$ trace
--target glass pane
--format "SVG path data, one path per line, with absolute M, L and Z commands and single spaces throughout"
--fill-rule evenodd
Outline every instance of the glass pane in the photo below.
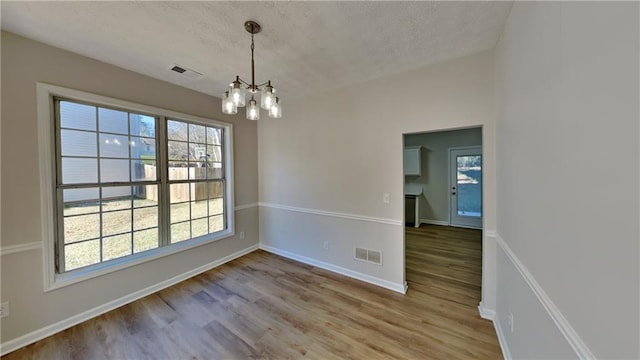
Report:
M 60 124 L 62 128 L 68 128 L 88 130 L 96 131 L 96 108 L 92 106 L 80 104 L 64 101 L 60 101 Z
M 170 184 L 170 202 L 172 203 L 190 201 L 190 184 L 186 183 L 179 184 Z
M 188 220 L 190 219 L 190 203 L 186 202 L 187 203 L 172 204 L 170 208 L 170 222 L 175 223 Z
M 189 143 L 189 161 L 206 162 L 207 160 L 207 149 L 206 145 L 202 144 L 199 144 Z
M 128 134 L 128 125 L 127 112 L 120 111 L 109 109 L 103 108 L 99 108 L 98 110 L 99 130 L 102 132 L 107 132 L 123 134 Z
M 157 185 L 141 185 L 139 186 L 134 186 L 134 207 L 156 206 L 158 202 L 157 189 Z
M 189 124 L 189 142 L 203 143 L 203 145 L 206 141 L 205 126 L 194 124 Z
M 211 128 L 213 127 L 207 127 L 207 143 L 210 144 L 220 145 L 221 143 L 221 136 L 222 134 L 221 129 Z
M 103 240 L 103 261 L 130 255 L 132 252 L 131 233 L 119 235 L 116 236 L 106 237 Z
M 110 211 L 114 210 L 127 209 L 131 208 L 131 187 L 127 186 L 123 186 L 119 187 L 102 187 L 102 211 Z
M 64 156 L 72 156 L 97 157 L 97 138 L 96 133 L 92 132 L 69 130 L 61 129 L 61 139 L 60 143 L 61 147 L 61 154 Z
M 221 163 L 210 163 L 210 167 L 207 167 L 207 178 L 210 179 L 222 179 L 223 176 L 222 165 Z
M 191 202 L 191 218 L 193 219 L 206 217 L 208 216 L 208 212 L 207 208 L 208 204 L 207 201 L 194 201 L 196 202 Z
M 208 186 L 208 197 L 211 198 L 219 198 L 223 196 L 223 183 L 220 181 L 210 181 L 212 182 L 207 182 Z
M 63 202 L 64 214 L 65 216 L 91 213 L 95 213 L 99 211 L 99 188 L 83 188 L 81 189 L 67 189 L 63 190 Z
M 156 227 L 155 229 L 151 229 L 133 232 L 133 239 L 134 253 L 136 253 L 151 249 L 158 248 L 158 231 Z
M 118 234 L 132 231 L 131 230 L 131 210 L 121 210 L 123 211 L 107 212 L 103 213 L 102 222 L 102 232 L 103 236 Z
M 128 137 L 119 135 L 107 134 L 100 134 L 100 157 L 129 158 L 129 148 Z
M 104 159 L 100 159 L 100 172 L 101 182 L 129 182 L 129 160 Z
M 169 166 L 168 171 L 169 180 L 187 180 L 189 171 L 186 161 L 185 163 L 179 162 L 180 163 L 173 162 L 169 162 Z
M 90 241 L 69 245 L 65 245 L 65 270 L 67 271 L 86 266 L 98 263 L 100 262 L 100 244 L 99 240 Z
M 224 230 L 224 217 L 221 215 L 217 216 L 215 216 L 209 217 L 209 232 L 211 233 Z
M 171 243 L 174 243 L 186 240 L 190 238 L 190 222 L 187 221 L 182 223 L 176 224 L 171 225 Z
M 209 202 L 209 215 L 215 215 L 222 214 L 224 211 L 224 202 L 222 198 L 217 198 L 215 199 L 210 199 Z
M 157 172 L 155 164 L 155 160 L 133 159 L 131 162 L 131 169 L 132 181 L 155 181 L 157 178 Z
M 167 132 L 169 140 L 178 140 L 187 141 L 187 123 L 171 120 L 167 120 Z
M 150 116 L 138 114 L 130 114 L 130 124 L 131 128 L 130 130 L 130 134 L 136 136 L 155 137 L 155 118 Z
M 196 237 L 205 235 L 209 233 L 208 226 L 208 221 L 207 217 L 202 219 L 194 220 L 191 222 L 192 230 L 192 237 L 194 238 Z
M 221 146 L 212 145 L 208 145 L 207 148 L 207 153 L 209 156 L 209 161 L 216 162 L 222 162 L 222 153 Z
M 457 156 L 457 205 L 458 215 L 465 216 L 478 217 L 482 217 L 482 163 L 481 156 Z
M 100 218 L 99 214 L 94 214 L 90 215 L 86 215 L 65 217 L 63 221 L 64 233 L 64 243 L 67 244 L 83 240 L 97 238 L 100 236 Z
M 189 158 L 188 149 L 188 143 L 175 141 L 168 141 L 168 159 L 176 161 L 182 161 L 186 162 Z
M 135 137 L 130 137 L 131 158 L 150 159 L 156 159 L 156 150 L 155 139 L 151 138 Z
M 197 163 L 190 163 L 189 172 L 188 170 L 189 175 L 189 179 L 193 180 L 196 179 L 206 179 L 207 172 L 207 168 L 203 167 L 200 167 L 201 164 Z M 206 192 L 206 187 L 205 190 Z
M 134 209 L 134 230 L 138 230 L 145 229 L 158 226 L 158 207 L 147 207 L 147 208 Z
M 61 162 L 62 168 L 62 183 L 65 184 L 90 183 L 96 183 L 98 179 L 97 172 L 97 159 L 66 158 L 62 158 Z

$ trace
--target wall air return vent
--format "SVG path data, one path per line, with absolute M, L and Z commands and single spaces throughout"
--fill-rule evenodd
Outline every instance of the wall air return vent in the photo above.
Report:
M 198 78 L 202 76 L 202 74 L 194 70 L 188 68 L 184 66 L 176 64 L 175 64 L 169 69 L 183 76 L 191 78 Z
M 362 248 L 355 248 L 355 259 L 358 260 L 375 264 L 382 265 L 382 255 L 380 251 Z

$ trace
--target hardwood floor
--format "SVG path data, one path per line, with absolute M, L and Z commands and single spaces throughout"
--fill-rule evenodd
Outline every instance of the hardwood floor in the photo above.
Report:
M 432 226 L 417 229 L 406 228 L 408 294 L 403 295 L 262 251 L 258 251 L 130 304 L 95 318 L 7 355 L 2 359 L 183 359 L 188 358 L 221 359 L 269 358 L 320 359 L 497 359 L 502 357 L 492 323 L 479 317 L 477 307 L 480 297 L 481 244 L 479 231 Z

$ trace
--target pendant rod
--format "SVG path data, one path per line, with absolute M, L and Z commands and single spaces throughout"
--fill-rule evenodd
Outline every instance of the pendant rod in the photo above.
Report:
M 252 40 L 251 49 L 251 68 L 252 76 L 251 91 L 254 92 L 256 91 L 255 80 L 255 74 L 254 55 L 254 35 L 252 32 L 251 36 Z

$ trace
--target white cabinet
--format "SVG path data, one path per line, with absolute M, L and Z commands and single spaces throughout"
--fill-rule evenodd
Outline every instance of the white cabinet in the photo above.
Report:
M 404 175 L 421 176 L 421 150 L 422 146 L 411 146 L 404 148 L 404 155 L 403 159 Z

